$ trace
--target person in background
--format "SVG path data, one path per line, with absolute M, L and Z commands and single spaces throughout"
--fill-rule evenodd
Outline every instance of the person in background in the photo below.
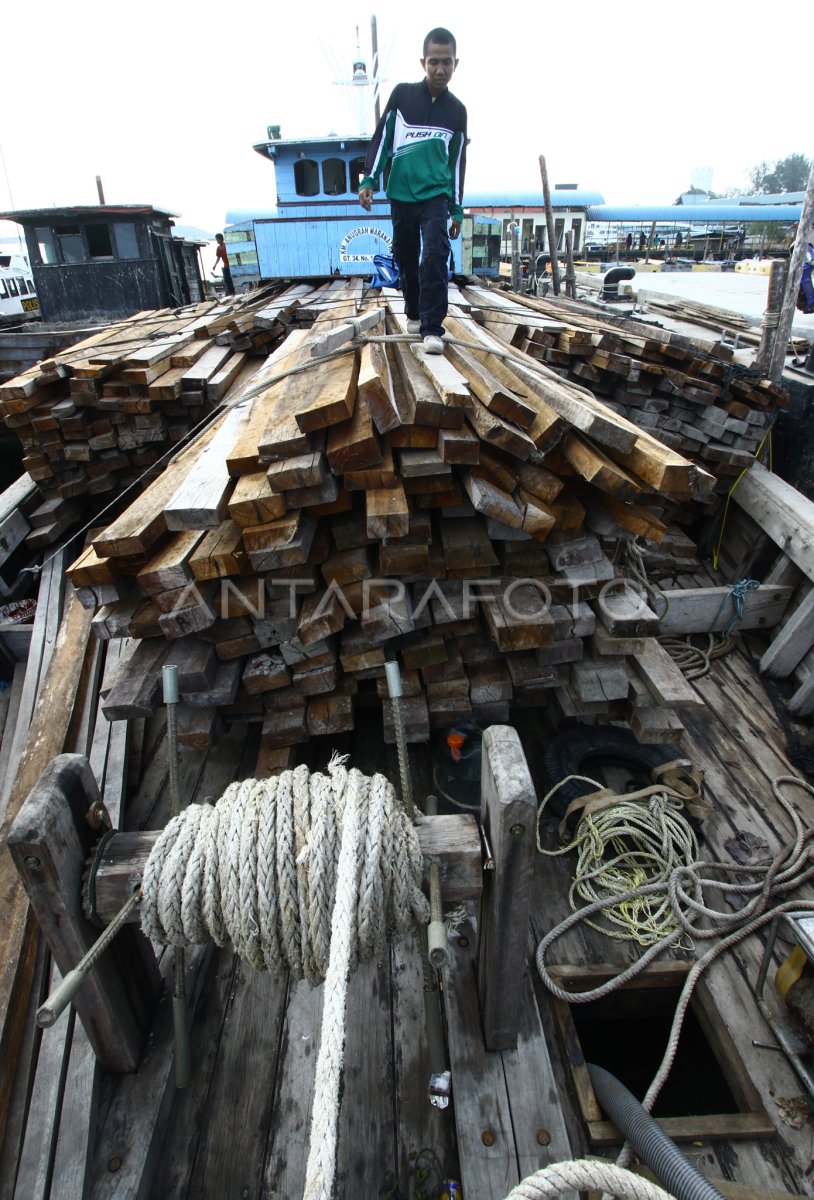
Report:
M 421 63 L 426 77 L 419 83 L 399 83 L 392 93 L 369 146 L 365 162 L 365 175 L 359 184 L 359 203 L 368 212 L 372 209 L 373 194 L 387 159 L 393 158 L 386 193 L 390 201 L 394 238 L 394 256 L 398 265 L 409 332 L 420 333 L 427 353 L 443 353 L 443 322 L 447 314 L 448 298 L 447 264 L 450 252 L 450 238 L 458 238 L 463 217 L 462 201 L 467 135 L 467 109 L 447 88 L 458 62 L 455 37 L 445 28 L 433 29 L 425 38 Z
M 231 275 L 227 250 L 224 243 L 224 238 L 222 233 L 217 233 L 215 237 L 217 243 L 216 252 L 216 261 L 212 272 L 214 275 L 219 261 L 222 265 L 222 275 L 225 293 L 231 295 L 235 294 L 235 290 Z
M 801 277 L 796 306 L 802 313 L 809 314 L 814 313 L 814 244 L 809 243 L 807 247 Z

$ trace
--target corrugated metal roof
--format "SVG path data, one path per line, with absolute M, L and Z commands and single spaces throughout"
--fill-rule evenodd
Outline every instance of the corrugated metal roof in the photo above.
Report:
M 466 209 L 490 207 L 503 210 L 522 207 L 543 209 L 543 195 L 541 189 L 532 193 L 512 192 L 465 192 L 464 205 Z M 591 190 L 563 190 L 551 190 L 552 208 L 574 207 L 583 209 L 589 205 L 604 205 L 604 198 L 601 193 Z
M 775 194 L 755 194 L 733 197 L 729 198 L 729 203 L 740 205 L 802 204 L 805 198 L 805 191 L 792 192 Z
M 589 206 L 587 215 L 589 221 L 636 222 L 673 222 L 684 225 L 692 223 L 774 221 L 790 223 L 800 219 L 802 205 L 745 206 L 732 204 L 722 205 L 716 204 L 684 206 L 623 206 L 602 204 Z

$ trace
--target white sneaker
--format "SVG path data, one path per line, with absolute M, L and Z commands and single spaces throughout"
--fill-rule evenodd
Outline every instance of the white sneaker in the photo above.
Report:
M 443 354 L 443 343 L 442 338 L 434 335 L 428 335 L 423 338 L 423 346 L 426 353 L 431 354 Z
M 407 332 L 410 334 L 416 334 L 420 333 L 420 320 L 412 320 L 408 319 L 406 323 Z

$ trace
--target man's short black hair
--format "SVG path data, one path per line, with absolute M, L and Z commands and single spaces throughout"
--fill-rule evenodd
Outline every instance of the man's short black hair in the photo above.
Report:
M 457 50 L 456 39 L 450 31 L 442 27 L 437 27 L 430 31 L 424 39 L 423 50 L 423 57 L 427 57 L 428 48 L 430 43 L 434 43 L 440 45 L 450 44 L 452 46 L 453 56 L 457 56 Z

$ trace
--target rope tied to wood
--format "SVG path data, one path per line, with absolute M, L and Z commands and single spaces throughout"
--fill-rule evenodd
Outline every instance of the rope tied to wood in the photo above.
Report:
M 722 631 L 722 637 L 726 638 L 730 636 L 735 626 L 744 616 L 746 597 L 749 591 L 755 590 L 760 587 L 759 581 L 749 578 L 744 578 L 733 583 L 730 587 L 729 597 L 724 596 L 712 624 L 712 630 L 717 623 L 726 602 L 727 598 L 731 599 L 733 610 L 732 616 Z

